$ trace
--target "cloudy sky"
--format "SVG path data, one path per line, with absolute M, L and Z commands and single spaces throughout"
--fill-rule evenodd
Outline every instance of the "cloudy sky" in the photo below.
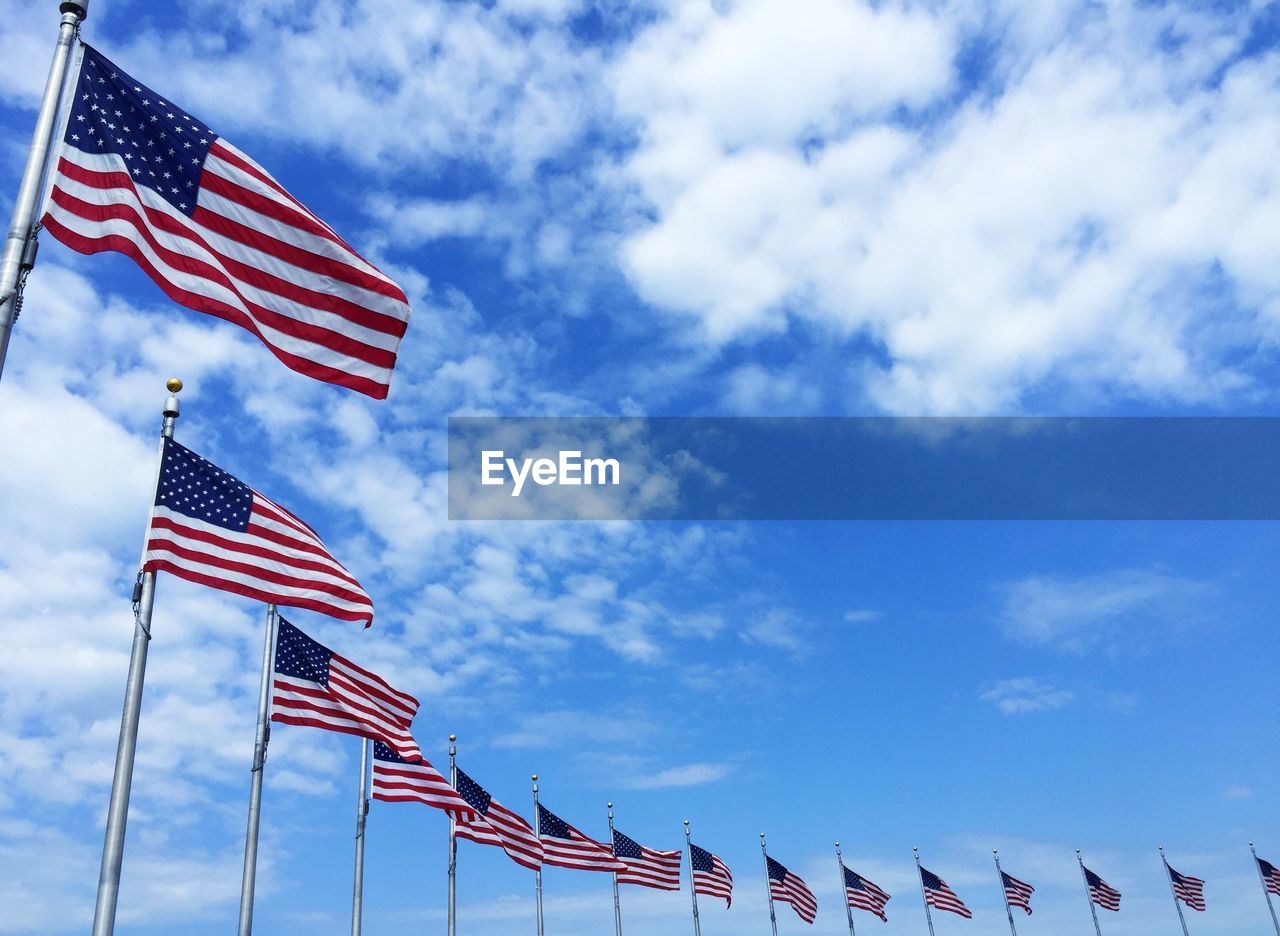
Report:
M 186 380 L 178 438 L 312 521 L 378 602 L 371 631 L 298 612 L 295 623 L 423 699 L 416 735 L 437 762 L 456 731 L 462 766 L 507 806 L 528 812 L 532 770 L 550 808 L 599 837 L 612 799 L 622 831 L 652 847 L 679 847 L 682 820 L 732 867 L 739 887 L 732 911 L 702 905 L 706 936 L 765 931 L 759 839 L 815 887 L 821 912 L 811 929 L 780 907 L 780 933 L 843 934 L 834 852 L 892 893 L 887 926 L 867 916 L 859 932 L 920 933 L 911 846 L 975 908 L 975 920 L 937 919 L 939 934 L 1005 932 L 989 850 L 1038 891 L 1023 933 L 1083 932 L 1089 925 L 1073 849 L 1126 895 L 1108 936 L 1143 936 L 1177 926 L 1155 846 L 1181 871 L 1208 879 L 1209 910 L 1191 921 L 1194 932 L 1254 936 L 1270 926 L 1246 845 L 1280 863 L 1275 526 L 1240 523 L 449 524 L 443 434 L 447 415 L 1273 414 L 1280 367 L 1280 7 L 1271 2 L 723 0 L 557 0 L 148 3 L 94 0 L 85 39 L 250 154 L 408 291 L 414 312 L 388 402 L 374 402 L 293 374 L 237 328 L 173 307 L 135 266 L 119 256 L 80 257 L 45 236 L 0 389 L 0 933 L 84 933 L 91 915 L 132 622 L 128 603 L 146 512 L 165 377 Z M 249 601 L 160 578 L 117 932 L 225 934 L 235 919 L 264 609 Z M 341 932 L 349 915 L 356 742 L 282 725 L 268 763 L 257 919 L 261 933 Z M 447 826 L 426 807 L 374 805 L 369 822 L 366 933 L 442 931 Z M 0 0 L 0 207 L 8 216 L 56 30 L 55 4 Z M 494 850 L 460 845 L 461 933 L 491 936 L 532 931 L 532 877 Z M 544 876 L 548 934 L 596 936 L 613 931 L 607 878 L 553 869 Z M 688 932 L 688 895 L 628 889 L 621 908 L 629 935 Z

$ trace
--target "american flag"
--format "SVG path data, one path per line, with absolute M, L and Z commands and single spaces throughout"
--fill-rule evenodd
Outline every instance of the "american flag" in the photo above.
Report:
M 887 923 L 887 916 L 884 911 L 885 906 L 891 897 L 878 886 L 842 865 L 847 905 L 852 908 L 864 910 L 874 914 Z
M 455 836 L 481 844 L 500 846 L 517 863 L 534 870 L 539 869 L 543 862 L 543 847 L 530 825 L 520 817 L 492 799 L 489 793 L 461 770 L 456 769 L 457 791 L 475 811 L 472 815 L 459 818 L 455 830 Z
M 539 804 L 537 810 L 539 837 L 544 849 L 544 863 L 548 865 L 587 871 L 621 872 L 627 870 L 627 865 L 615 858 L 608 846 L 589 838 Z
M 1195 910 L 1203 912 L 1206 908 L 1206 904 L 1203 890 L 1205 882 L 1197 878 L 1181 874 L 1166 863 L 1166 867 L 1169 874 L 1175 898 L 1183 901 L 1186 905 Z
M 731 907 L 732 899 L 733 879 L 730 870 L 719 857 L 708 851 L 690 843 L 691 862 L 693 886 L 696 894 L 726 899 L 726 908 Z
M 1035 888 L 1031 885 L 1017 879 L 1001 870 L 1002 881 L 1006 899 L 1010 907 L 1017 907 L 1023 909 L 1027 915 L 1032 915 L 1032 909 L 1029 902 Z
M 372 798 L 387 802 L 417 802 L 443 810 L 460 819 L 472 814 L 473 807 L 453 789 L 446 778 L 422 756 L 412 759 L 403 757 L 386 744 L 379 741 L 374 743 Z
M 1090 898 L 1097 905 L 1107 910 L 1118 911 L 1120 907 L 1121 894 L 1088 868 L 1084 868 L 1085 877 Z
M 774 901 L 789 903 L 798 916 L 807 923 L 812 923 L 816 917 L 817 907 L 816 899 L 803 880 L 780 863 L 766 856 L 770 893 Z
M 1273 894 L 1280 896 L 1280 869 L 1263 859 L 1257 858 L 1258 865 L 1267 891 Z
M 316 611 L 344 620 L 371 622 L 374 613 L 371 599 L 354 577 L 332 556 L 314 530 L 298 518 L 217 466 L 171 439 L 166 439 L 143 563 L 145 571 L 165 571 L 187 580 L 270 603 Z
M 115 250 L 132 258 L 175 303 L 236 323 L 256 335 L 283 364 L 314 378 L 347 387 L 376 398 L 385 398 L 409 311 L 403 289 L 352 250 L 333 230 L 296 200 L 262 167 L 183 110 L 130 77 L 86 44 L 65 134 L 57 153 L 51 194 L 42 223 L 60 242 L 84 254 Z
M 926 904 L 937 909 L 955 913 L 965 918 L 972 918 L 972 913 L 954 891 L 940 877 L 921 866 L 920 871 Z
M 613 833 L 613 855 L 625 863 L 627 870 L 617 872 L 618 883 L 633 884 L 661 890 L 674 891 L 680 890 L 681 852 L 652 850 L 641 845 L 615 829 Z
M 405 760 L 415 762 L 423 756 L 408 730 L 420 704 L 416 699 L 391 687 L 385 680 L 336 654 L 281 618 L 279 623 L 274 672 L 271 721 L 314 727 L 360 736 L 383 742 Z

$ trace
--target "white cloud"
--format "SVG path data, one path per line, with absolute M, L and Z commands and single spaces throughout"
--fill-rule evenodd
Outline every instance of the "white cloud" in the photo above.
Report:
M 729 775 L 733 770 L 732 765 L 721 763 L 692 763 L 662 769 L 656 772 L 636 776 L 628 782 L 628 786 L 633 789 L 643 790 L 691 787 L 716 782 Z
M 979 695 L 980 700 L 992 703 L 1003 714 L 1009 715 L 1048 711 L 1063 707 L 1075 699 L 1075 693 L 1034 677 L 1022 677 L 1012 679 L 1000 680 Z

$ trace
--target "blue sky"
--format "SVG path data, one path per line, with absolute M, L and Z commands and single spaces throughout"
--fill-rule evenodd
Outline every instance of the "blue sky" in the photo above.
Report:
M 939 916 L 938 934 L 1004 932 L 990 849 L 1039 890 L 1021 933 L 1081 932 L 1089 926 L 1073 850 L 1126 895 L 1121 913 L 1103 918 L 1107 936 L 1165 933 L 1176 924 L 1155 846 L 1181 871 L 1208 879 L 1209 910 L 1189 920 L 1195 933 L 1257 935 L 1269 925 L 1245 843 L 1280 861 L 1275 526 L 1261 523 L 449 524 L 445 510 L 445 419 L 450 415 L 1274 414 L 1280 337 L 1280 14 L 1275 3 L 971 2 L 502 0 L 486 3 L 94 3 L 85 38 L 246 151 L 406 288 L 415 309 L 389 400 L 379 404 L 296 376 L 235 328 L 175 308 L 123 257 L 79 257 L 45 237 L 1 386 L 0 615 L 0 716 L 0 933 L 83 933 L 91 913 L 131 625 L 127 600 L 143 526 L 164 377 L 186 379 L 178 438 L 308 518 L 374 595 L 379 617 L 369 632 L 300 612 L 289 619 L 423 699 L 416 735 L 437 763 L 457 731 L 463 767 L 507 806 L 528 812 L 530 771 L 541 774 L 546 805 L 600 837 L 610 799 L 625 833 L 652 847 L 679 847 L 682 820 L 735 871 L 738 899 L 728 913 L 703 903 L 706 936 L 764 930 L 759 833 L 819 894 L 819 919 L 810 929 L 781 908 L 780 933 L 842 934 L 832 841 L 841 839 L 849 865 L 892 892 L 888 924 L 860 918 L 859 932 L 920 933 L 911 846 L 975 908 L 973 921 Z M 118 933 L 225 933 L 235 918 L 263 609 L 165 577 L 159 585 Z M 356 747 L 350 739 L 281 725 L 268 761 L 258 930 L 283 936 L 342 929 L 348 913 Z M 366 932 L 392 934 L 443 928 L 444 820 L 424 807 L 375 805 L 370 816 Z M 54 5 L 0 0 L 0 198 L 10 207 L 55 31 Z M 490 936 L 532 931 L 532 878 L 495 850 L 460 844 L 461 932 Z M 612 931 L 608 878 L 553 869 L 546 873 L 548 934 L 595 936 Z M 688 895 L 628 889 L 622 898 L 626 932 L 643 936 L 688 932 Z

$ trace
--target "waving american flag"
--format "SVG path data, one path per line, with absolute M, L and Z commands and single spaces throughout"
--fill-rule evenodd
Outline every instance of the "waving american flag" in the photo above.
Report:
M 806 923 L 813 923 L 817 912 L 817 903 L 816 898 L 803 880 L 780 863 L 766 856 L 766 860 L 770 894 L 774 901 L 789 903 L 798 916 Z
M 613 835 L 613 855 L 626 864 L 626 870 L 617 872 L 618 883 L 633 884 L 661 890 L 675 891 L 680 889 L 681 852 L 654 850 L 641 845 L 615 829 Z
M 926 904 L 936 909 L 951 912 L 966 918 L 972 918 L 972 913 L 960 898 L 942 878 L 920 866 L 920 873 Z
M 1206 911 L 1206 903 L 1204 895 L 1204 880 L 1177 872 L 1166 861 L 1166 868 L 1168 872 L 1175 897 L 1192 909 L 1198 911 Z
M 1032 915 L 1032 910 L 1030 903 L 1030 899 L 1035 890 L 1033 886 L 1020 880 L 1005 872 L 1001 869 L 1002 884 L 1007 902 L 1010 907 L 1017 907 L 1023 909 L 1027 915 Z
M 690 860 L 694 890 L 699 895 L 721 898 L 725 899 L 727 909 L 732 905 L 733 877 L 727 865 L 715 854 L 690 843 Z
M 538 870 L 543 863 L 543 846 L 528 822 L 493 799 L 489 793 L 459 768 L 456 772 L 458 793 L 474 808 L 474 814 L 459 818 L 455 831 L 457 837 L 483 844 L 501 847 L 511 859 L 528 868 Z
M 609 847 L 588 837 L 540 804 L 537 808 L 538 835 L 544 850 L 544 864 L 579 870 L 618 872 L 627 871 L 627 865 L 615 858 Z
M 863 910 L 873 913 L 887 923 L 887 916 L 884 911 L 887 903 L 891 898 L 889 894 L 873 883 L 842 865 L 847 903 L 850 908 Z

